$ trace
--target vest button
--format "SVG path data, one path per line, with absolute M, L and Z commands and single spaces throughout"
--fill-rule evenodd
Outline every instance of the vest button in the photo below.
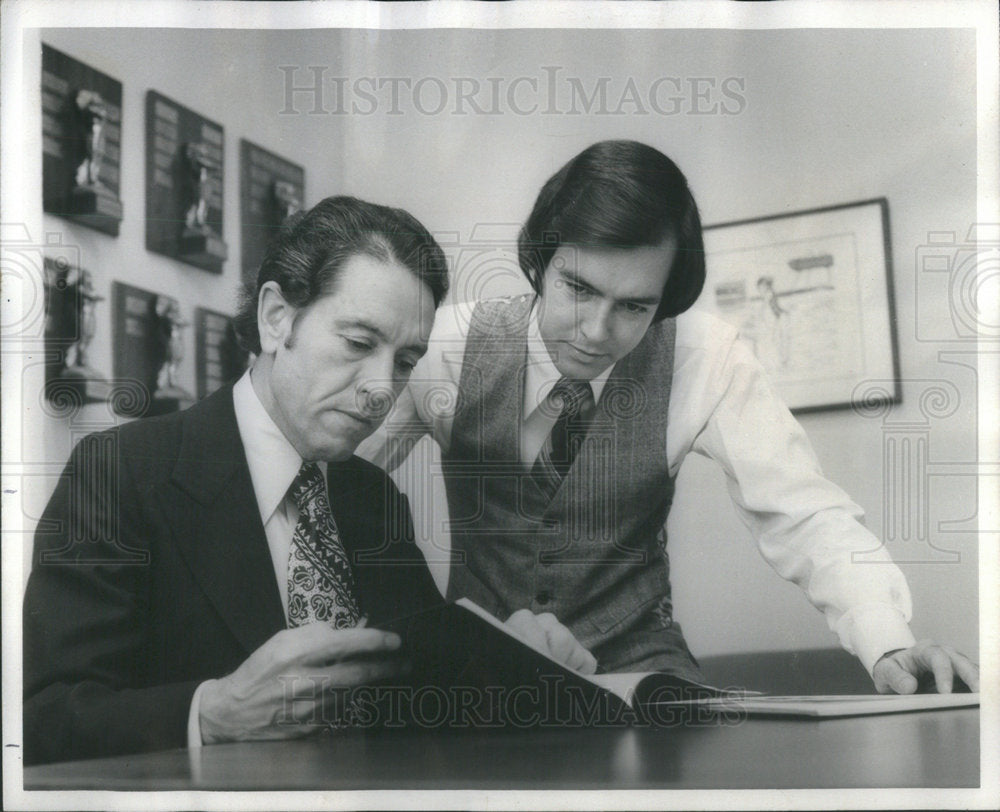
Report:
M 540 605 L 545 605 L 549 603 L 552 597 L 550 592 L 546 590 L 543 590 L 536 594 L 535 602 Z

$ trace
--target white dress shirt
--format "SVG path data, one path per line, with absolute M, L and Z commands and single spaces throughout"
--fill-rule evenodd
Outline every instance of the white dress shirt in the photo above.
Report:
M 886 651 L 912 646 L 915 640 L 907 625 L 913 609 L 906 581 L 878 540 L 862 526 L 863 511 L 844 491 L 824 478 L 807 436 L 772 389 L 759 362 L 730 325 L 709 314 L 691 310 L 678 318 L 667 434 L 664 440 L 670 473 L 675 476 L 686 454 L 698 453 L 716 461 L 725 472 L 731 500 L 756 539 L 761 554 L 782 577 L 799 585 L 813 604 L 820 609 L 846 649 L 857 655 L 868 671 Z M 401 464 L 403 443 L 386 443 L 396 423 L 423 424 L 443 450 L 448 448 L 473 302 L 439 308 L 428 352 L 418 365 L 385 428 L 368 441 L 358 452 L 390 470 Z M 529 322 L 528 349 L 520 454 L 522 463 L 530 468 L 556 418 L 537 408 L 560 376 L 542 341 L 534 312 Z M 852 552 L 865 552 L 866 561 L 885 560 L 883 566 L 852 565 Z M 598 400 L 611 369 L 591 382 Z
M 293 500 L 285 497 L 304 462 L 267 412 L 253 388 L 249 369 L 233 387 L 233 396 L 237 425 L 247 460 L 256 499 L 271 556 L 286 621 L 288 609 L 287 579 L 288 557 L 299 511 Z M 208 681 L 199 686 L 194 695 L 189 715 L 188 734 L 188 747 L 198 747 L 202 745 L 199 720 L 200 696 Z M 326 477 L 328 467 L 324 461 L 318 464 Z

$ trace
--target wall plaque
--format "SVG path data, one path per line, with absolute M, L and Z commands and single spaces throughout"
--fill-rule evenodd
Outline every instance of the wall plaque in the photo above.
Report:
M 114 404 L 118 413 L 133 417 L 164 413 L 185 408 L 194 402 L 194 398 L 178 384 L 178 374 L 183 358 L 183 340 L 182 329 L 188 324 L 181 319 L 176 299 L 116 281 L 113 286 L 115 373 L 117 379 L 135 381 L 149 396 L 135 399 L 134 402 Z
M 121 125 L 122 86 L 120 82 L 43 43 L 42 48 L 42 133 L 43 155 L 43 205 L 46 212 L 59 215 L 114 236 L 118 235 L 123 209 L 119 199 L 120 185 Z
M 96 332 L 96 306 L 105 298 L 96 294 L 89 270 L 71 266 L 65 258 L 46 256 L 44 260 L 45 276 L 46 326 L 45 332 L 47 353 L 45 394 L 51 401 L 69 398 L 77 405 L 104 401 L 109 397 L 111 388 L 104 375 L 89 365 L 89 347 Z
M 224 140 L 222 127 L 151 89 L 146 96 L 146 245 L 148 249 L 214 273 L 220 273 L 228 252 L 222 237 Z
M 285 219 L 300 210 L 303 206 L 305 173 L 303 168 L 242 138 L 240 145 L 240 189 L 242 277 L 244 281 L 254 281 L 261 261 L 270 242 Z
M 204 398 L 225 384 L 237 378 L 246 368 L 248 356 L 239 346 L 236 340 L 232 317 L 205 308 L 197 308 L 195 321 L 196 333 L 196 372 L 198 398 Z

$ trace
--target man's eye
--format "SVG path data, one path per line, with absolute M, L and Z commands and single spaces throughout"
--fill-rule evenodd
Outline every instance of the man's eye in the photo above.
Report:
M 348 336 L 341 336 L 350 349 L 356 352 L 364 352 L 370 350 L 371 346 L 370 342 L 363 340 L 352 338 Z
M 412 372 L 416 365 L 416 362 L 408 359 L 398 359 L 396 362 L 396 366 L 399 371 L 404 374 L 408 374 Z
M 571 280 L 564 280 L 565 284 L 571 292 L 578 295 L 583 294 L 587 292 L 587 288 L 580 284 Z
M 633 303 L 626 303 L 625 305 L 627 312 L 638 315 L 647 313 L 649 311 L 649 307 Z

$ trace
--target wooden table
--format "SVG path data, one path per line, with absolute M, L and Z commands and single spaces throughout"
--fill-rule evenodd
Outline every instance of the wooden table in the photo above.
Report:
M 671 728 L 398 730 L 353 731 L 298 741 L 234 744 L 90 761 L 69 762 L 25 769 L 25 789 L 179 790 L 184 789 L 518 789 L 926 787 L 970 787 L 979 785 L 978 709 L 951 710 L 819 721 L 750 719 L 734 725 Z
M 100 760 L 70 762 L 29 768 L 24 771 L 25 789 L 179 790 L 184 789 L 600 789 L 968 787 L 979 786 L 979 709 L 970 708 L 816 721 L 750 717 L 705 724 L 660 728 L 642 727 L 355 730 L 299 741 L 222 745 Z M 871 692 L 867 675 L 843 652 L 818 651 L 730 657 L 703 663 L 706 673 L 718 684 L 772 687 L 772 692 Z

